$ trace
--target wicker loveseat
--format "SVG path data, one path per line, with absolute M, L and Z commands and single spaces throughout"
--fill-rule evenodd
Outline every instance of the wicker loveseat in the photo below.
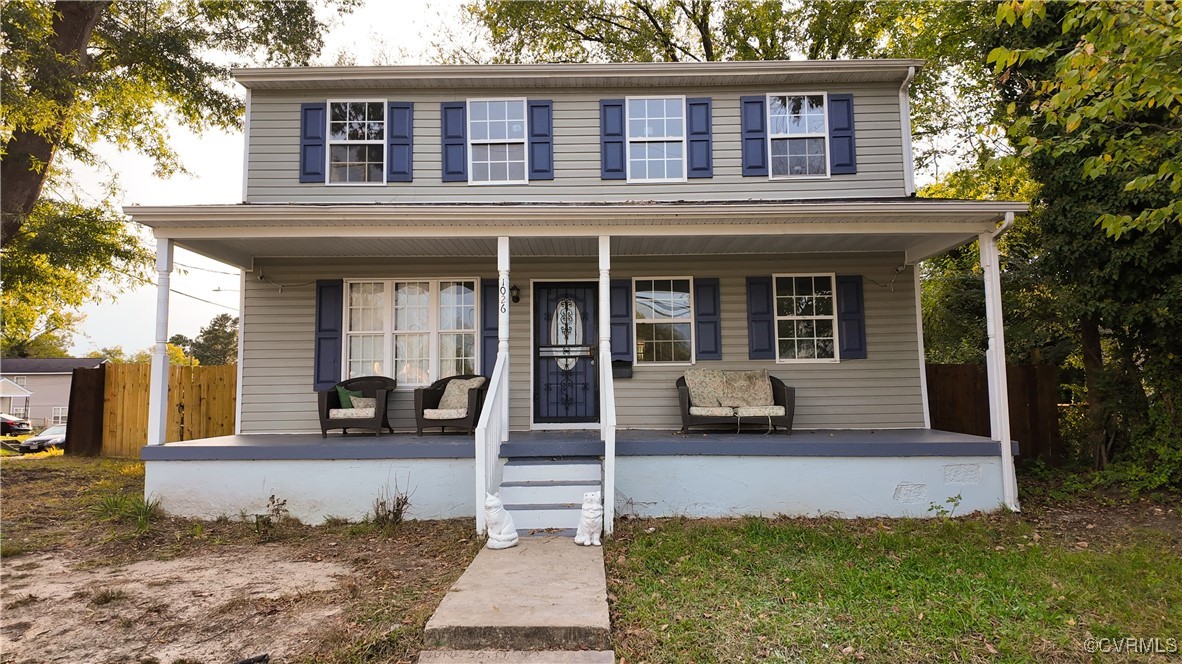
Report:
M 469 434 L 473 433 L 479 419 L 487 388 L 487 381 L 483 376 L 463 374 L 440 379 L 428 387 L 415 389 L 414 395 L 417 432 L 421 435 L 424 427 L 441 427 L 441 432 L 447 427 L 456 427 L 465 429 Z M 448 394 L 448 386 L 454 381 L 466 381 L 452 386 L 451 394 Z
M 396 379 L 379 376 L 368 376 L 349 379 L 341 382 L 329 390 L 318 392 L 318 408 L 322 431 L 322 437 L 327 437 L 327 430 L 340 428 L 347 434 L 349 428 L 355 428 L 373 430 L 375 436 L 379 436 L 383 428 L 393 433 L 387 414 L 387 406 L 388 396 L 393 393 L 396 386 Z M 338 387 L 362 393 L 361 402 L 348 409 L 342 408 Z
M 744 425 L 761 426 L 769 432 L 782 428 L 790 435 L 794 416 L 795 390 L 764 370 L 746 371 L 725 371 L 705 369 L 691 369 L 676 381 L 682 421 L 682 433 L 687 433 L 690 426 L 713 426 L 728 425 L 740 430 Z

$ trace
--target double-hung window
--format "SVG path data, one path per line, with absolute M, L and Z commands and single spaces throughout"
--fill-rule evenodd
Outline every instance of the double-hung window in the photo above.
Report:
M 383 184 L 385 180 L 386 103 L 382 101 L 329 101 L 328 106 L 328 182 L 338 184 Z
M 768 119 L 771 165 L 770 174 L 772 178 L 804 177 L 829 177 L 828 140 L 826 109 L 826 94 L 785 95 L 768 95 Z
M 527 184 L 527 160 L 526 99 L 521 99 L 468 100 L 470 177 L 469 182 L 475 184 Z
M 628 167 L 627 176 L 628 181 L 680 182 L 686 180 L 685 137 L 685 97 L 667 97 L 663 98 L 630 98 L 626 99 Z
M 27 383 L 27 377 L 23 375 L 18 375 L 10 377 L 13 382 L 20 387 L 25 388 Z
M 68 420 L 68 407 L 53 407 L 51 424 L 66 424 Z
M 446 376 L 477 373 L 477 281 L 473 279 L 417 280 L 352 281 L 347 283 L 346 308 L 346 336 L 344 365 L 349 376 L 384 375 L 396 378 L 400 386 L 424 385 Z
M 692 279 L 688 277 L 634 279 L 634 318 L 636 346 L 636 362 L 641 363 L 691 363 L 693 359 L 693 327 L 694 316 L 692 296 Z
M 833 274 L 782 274 L 773 276 L 775 297 L 777 352 L 777 362 L 810 361 L 838 361 L 837 326 L 834 280 Z

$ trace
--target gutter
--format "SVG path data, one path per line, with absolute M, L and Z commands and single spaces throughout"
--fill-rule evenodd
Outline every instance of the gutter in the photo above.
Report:
M 998 228 L 991 232 L 991 237 L 996 241 L 1013 227 L 1015 220 L 1015 216 L 1014 212 L 1006 212 L 1004 216 L 1004 220 Z
M 904 176 L 905 192 L 907 196 L 914 196 L 916 192 L 914 170 L 914 159 L 912 141 L 909 95 L 909 87 L 914 77 L 916 70 L 916 66 L 909 66 L 907 74 L 900 86 L 899 97 L 901 129 L 904 157 Z

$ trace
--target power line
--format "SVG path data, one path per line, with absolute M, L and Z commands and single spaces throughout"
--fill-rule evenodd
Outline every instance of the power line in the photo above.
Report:
M 231 272 L 219 270 L 185 264 L 174 261 L 174 265 L 188 269 L 190 269 L 219 274 L 234 276 L 240 276 L 240 272 Z
M 205 303 L 224 308 L 238 313 L 238 308 L 207 300 L 190 294 L 175 290 L 169 289 L 171 293 L 173 293 L 187 297 Z

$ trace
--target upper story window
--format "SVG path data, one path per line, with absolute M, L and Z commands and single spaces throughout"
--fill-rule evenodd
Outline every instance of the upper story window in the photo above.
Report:
M 11 376 L 11 381 L 22 388 L 26 387 L 27 380 L 26 376 L 22 375 Z
M 837 309 L 835 301 L 834 274 L 783 274 L 773 276 L 774 287 L 777 348 L 777 362 L 811 361 L 836 361 L 838 357 L 837 328 Z
M 328 183 L 349 184 L 385 184 L 385 140 L 386 134 L 385 101 L 330 101 L 328 105 Z
M 770 148 L 771 177 L 829 177 L 829 160 L 827 156 L 827 137 L 826 96 L 822 94 L 807 94 L 803 95 L 768 95 L 768 121 Z
M 628 98 L 626 110 L 628 167 L 627 180 L 632 181 L 678 182 L 686 180 L 685 139 L 685 97 L 669 97 L 665 98 Z
M 693 359 L 693 327 L 694 315 L 692 297 L 692 279 L 688 277 L 634 279 L 634 317 L 637 363 L 691 363 Z
M 468 100 L 470 173 L 469 182 L 475 184 L 527 184 L 526 139 L 526 99 L 521 99 Z

